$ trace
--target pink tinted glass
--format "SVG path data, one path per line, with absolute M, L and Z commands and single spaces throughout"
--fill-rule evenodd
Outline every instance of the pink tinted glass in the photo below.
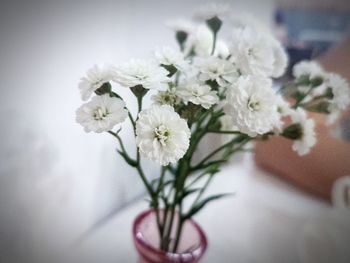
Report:
M 187 220 L 183 227 L 182 236 L 177 253 L 169 253 L 159 250 L 159 236 L 156 221 L 155 211 L 150 210 L 140 214 L 134 221 L 133 230 L 133 239 L 140 258 L 140 263 L 172 263 L 176 262 L 187 263 L 195 263 L 199 261 L 205 252 L 207 247 L 207 240 L 201 228 L 192 220 Z M 176 233 L 172 233 L 173 236 Z

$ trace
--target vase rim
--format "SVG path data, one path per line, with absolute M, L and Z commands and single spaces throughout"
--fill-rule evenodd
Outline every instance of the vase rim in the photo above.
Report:
M 179 253 L 167 252 L 161 250 L 157 248 L 156 248 L 137 236 L 138 233 L 137 228 L 140 223 L 148 216 L 155 211 L 154 209 L 150 209 L 141 213 L 135 218 L 132 229 L 134 241 L 148 250 L 155 254 L 161 255 L 161 256 L 181 259 L 182 258 L 186 255 L 191 255 L 196 254 L 201 255 L 197 258 L 200 258 L 203 253 L 203 251 L 206 251 L 207 247 L 207 239 L 202 229 L 201 228 L 194 220 L 190 219 L 187 220 L 196 230 L 198 232 L 200 241 L 200 245 L 194 249 L 190 252 Z M 183 261 L 178 261 L 181 262 L 185 262 Z

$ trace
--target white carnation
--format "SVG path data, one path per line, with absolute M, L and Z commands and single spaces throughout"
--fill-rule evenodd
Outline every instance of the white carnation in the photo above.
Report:
M 170 163 L 176 163 L 179 159 L 183 157 L 189 147 L 190 131 L 185 120 L 178 115 L 171 106 L 165 105 L 162 106 L 154 105 L 150 108 L 140 112 L 139 117 L 136 123 L 136 142 L 140 152 L 143 156 L 164 166 Z
M 294 140 L 292 148 L 295 151 L 301 156 L 309 153 L 312 147 L 316 144 L 315 129 L 315 123 L 313 119 L 308 119 L 307 116 L 306 112 L 302 109 L 298 108 L 292 112 L 291 115 L 292 122 L 295 124 L 300 124 L 301 128 L 301 135 L 299 139 Z
M 93 67 L 86 72 L 86 76 L 82 78 L 81 79 L 79 83 L 79 89 L 81 94 L 82 100 L 86 101 L 87 100 L 88 100 L 93 93 L 95 91 L 100 88 L 103 84 L 108 82 L 112 80 L 113 78 L 113 68 L 109 66 L 100 67 L 96 65 L 93 66 Z
M 290 115 L 292 110 L 291 106 L 282 96 L 278 95 L 277 96 L 277 101 L 276 99 L 277 109 L 279 113 L 282 117 L 285 117 Z
M 207 58 L 201 58 L 196 61 L 196 65 L 200 73 L 199 77 L 200 81 L 204 82 L 208 80 L 216 81 L 219 86 L 224 87 L 229 83 L 231 83 L 238 78 L 238 74 L 237 70 L 233 65 L 233 64 L 226 60 L 214 57 L 209 57 Z
M 325 82 L 326 87 L 327 87 L 331 88 L 333 96 L 334 97 L 330 100 L 330 104 L 329 109 L 331 113 L 328 118 L 328 123 L 331 124 L 335 122 L 338 118 L 340 116 L 340 112 L 348 107 L 350 103 L 350 88 L 348 82 L 338 74 L 330 73 L 332 74 L 329 74 Z
M 274 132 L 278 134 L 282 131 L 284 123 L 282 119 L 283 117 L 290 116 L 290 115 L 293 110 L 291 107 L 291 105 L 280 95 L 276 95 L 276 101 L 278 114 L 280 115 L 280 121 L 276 123 L 274 128 Z
M 203 108 L 208 109 L 213 105 L 217 103 L 218 103 L 219 99 L 216 91 L 211 90 L 211 87 L 208 85 L 203 85 L 196 83 L 192 82 L 194 83 L 189 83 L 177 89 L 177 94 L 186 104 L 190 102 L 197 105 L 201 105 Z
M 226 59 L 230 54 L 230 52 L 227 43 L 223 40 L 221 39 L 217 39 L 216 45 L 214 53 L 214 56 Z
M 293 76 L 298 79 L 304 76 L 308 76 L 311 80 L 312 79 L 316 77 L 324 77 L 325 73 L 321 65 L 314 61 L 309 61 L 305 60 L 298 63 L 293 67 Z
M 213 47 L 214 36 L 212 31 L 208 27 L 207 25 L 199 25 L 193 33 L 188 36 L 188 40 L 186 42 L 185 49 L 185 53 L 188 54 L 193 50 L 197 56 L 202 57 L 207 57 L 211 55 Z M 217 39 L 215 49 L 213 55 L 217 57 L 226 58 L 230 55 L 228 46 L 225 41 L 221 39 Z
M 224 110 L 227 115 L 231 116 L 234 125 L 238 128 L 240 132 L 248 134 L 250 136 L 255 136 L 258 134 L 263 134 L 272 130 L 280 121 L 276 103 L 276 96 L 272 88 L 272 82 L 270 79 L 258 76 L 241 76 L 238 81 L 233 83 L 227 90 L 227 94 L 226 103 L 224 107 Z
M 214 38 L 213 33 L 206 25 L 202 25 L 197 28 L 197 29 L 193 37 L 194 38 L 192 41 L 194 46 L 194 50 L 197 55 L 200 56 L 208 56 L 210 55 L 212 51 L 213 43 Z
M 161 49 L 156 51 L 155 54 L 156 59 L 160 65 L 174 66 L 177 70 L 184 72 L 188 69 L 189 65 L 189 64 L 185 59 L 183 53 L 179 52 L 172 48 L 168 47 L 164 47 Z
M 273 38 L 272 37 L 271 42 L 274 58 L 273 69 L 272 74 L 271 76 L 275 78 L 281 77 L 285 72 L 287 68 L 288 64 L 288 56 L 285 50 L 281 44 L 280 42 Z
M 344 110 L 349 106 L 350 100 L 350 88 L 348 82 L 344 78 L 337 74 L 331 73 L 328 77 L 326 81 L 326 85 L 332 89 L 333 97 L 331 103 L 332 108 L 338 109 L 340 110 Z
M 231 60 L 239 70 L 242 75 L 251 75 L 272 76 L 274 69 L 274 53 L 270 42 L 262 35 L 258 32 L 250 28 L 246 27 L 247 28 L 239 28 L 234 30 L 230 48 Z
M 118 98 L 111 97 L 107 94 L 93 97 L 91 101 L 82 105 L 76 112 L 76 121 L 81 124 L 86 132 L 92 131 L 98 133 L 109 131 L 116 125 L 123 122 L 126 118 L 128 114 L 127 110 L 125 108 L 125 102 Z
M 164 84 L 171 81 L 167 76 L 168 75 L 168 71 L 153 61 L 149 60 L 134 59 L 129 62 L 117 68 L 116 73 L 115 81 L 122 86 L 131 88 L 138 85 L 142 85 L 146 89 L 155 89 L 159 90 L 163 89 Z

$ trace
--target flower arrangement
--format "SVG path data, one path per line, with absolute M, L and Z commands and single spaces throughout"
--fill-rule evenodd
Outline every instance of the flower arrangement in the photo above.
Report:
M 322 114 L 329 114 L 329 122 L 334 121 L 341 111 L 349 105 L 350 97 L 348 84 L 340 75 L 327 72 L 315 61 L 303 61 L 294 66 L 292 74 L 294 78 L 277 89 L 273 86 L 273 80 L 280 77 L 284 74 L 288 64 L 288 57 L 282 46 L 269 31 L 253 23 L 235 23 L 228 18 L 228 9 L 224 6 L 213 5 L 208 8 L 199 9 L 196 16 L 198 23 L 183 21 L 174 21 L 169 25 L 174 29 L 179 48 L 164 47 L 156 51 L 153 57 L 148 59 L 135 59 L 117 67 L 109 66 L 91 68 L 81 80 L 79 87 L 82 99 L 90 101 L 82 105 L 76 112 L 76 120 L 84 127 L 85 131 L 99 133 L 106 132 L 114 136 L 119 146 L 118 153 L 130 166 L 134 167 L 142 180 L 150 198 L 150 207 L 156 211 L 160 242 L 160 249 L 164 251 L 176 252 L 184 223 L 200 211 L 210 202 L 227 195 L 219 194 L 203 198 L 203 194 L 210 182 L 232 155 L 245 150 L 247 144 L 256 140 L 265 140 L 275 136 L 281 136 L 294 141 L 292 148 L 300 155 L 307 154 L 316 142 L 314 121 L 308 117 L 307 112 L 316 112 Z M 193 157 L 204 137 L 210 133 L 230 135 L 225 141 L 201 160 L 196 162 Z M 136 156 L 132 156 L 125 148 L 118 128 L 128 119 L 134 131 L 136 149 Z M 137 100 L 138 106 L 137 115 L 133 116 L 124 100 L 117 92 L 123 87 L 129 89 Z M 145 174 L 141 164 L 142 158 L 146 158 L 160 165 L 160 175 L 152 180 Z M 220 34 L 224 20 L 228 20 L 230 35 L 229 39 L 221 39 Z M 183 203 L 191 195 L 193 203 L 185 210 Z M 144 99 L 148 95 L 153 103 L 144 108 Z M 194 187 L 199 180 L 206 178 L 205 185 Z M 174 224 L 174 217 L 178 217 L 178 225 Z

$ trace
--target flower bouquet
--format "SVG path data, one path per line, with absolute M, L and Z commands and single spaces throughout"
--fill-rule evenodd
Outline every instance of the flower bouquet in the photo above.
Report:
M 293 148 L 299 155 L 307 154 L 316 142 L 314 121 L 307 116 L 307 111 L 328 114 L 330 123 L 349 105 L 349 88 L 347 82 L 339 75 L 327 72 L 315 61 L 303 61 L 294 66 L 292 80 L 277 86 L 273 85 L 273 80 L 284 75 L 288 62 L 287 54 L 281 45 L 268 30 L 253 22 L 230 18 L 227 6 L 211 5 L 198 10 L 196 23 L 187 21 L 175 21 L 170 25 L 175 31 L 178 48 L 164 47 L 157 50 L 150 59 L 135 59 L 119 66 L 95 66 L 88 71 L 79 84 L 82 100 L 91 100 L 83 105 L 76 111 L 76 119 L 84 128 L 86 132 L 108 133 L 115 138 L 121 158 L 136 170 L 148 193 L 150 210 L 143 213 L 135 220 L 133 232 L 135 244 L 144 262 L 197 262 L 206 250 L 206 239 L 204 233 L 192 218 L 209 203 L 228 194 L 220 194 L 204 197 L 205 190 L 223 165 L 235 154 L 246 150 L 247 144 L 256 140 L 267 140 L 271 137 L 280 136 L 294 141 Z M 227 138 L 201 160 L 195 160 L 194 155 L 208 134 L 221 134 Z M 120 132 L 127 119 L 131 125 L 135 139 L 136 155 L 132 155 L 126 150 Z M 129 111 L 127 102 L 117 92 L 123 88 L 129 89 L 137 101 L 137 116 Z M 160 165 L 159 177 L 146 175 L 142 166 L 143 157 Z M 229 38 L 224 39 L 219 34 L 224 31 L 223 22 L 228 23 Z M 144 108 L 147 96 L 153 101 Z M 204 185 L 197 184 L 204 181 Z

